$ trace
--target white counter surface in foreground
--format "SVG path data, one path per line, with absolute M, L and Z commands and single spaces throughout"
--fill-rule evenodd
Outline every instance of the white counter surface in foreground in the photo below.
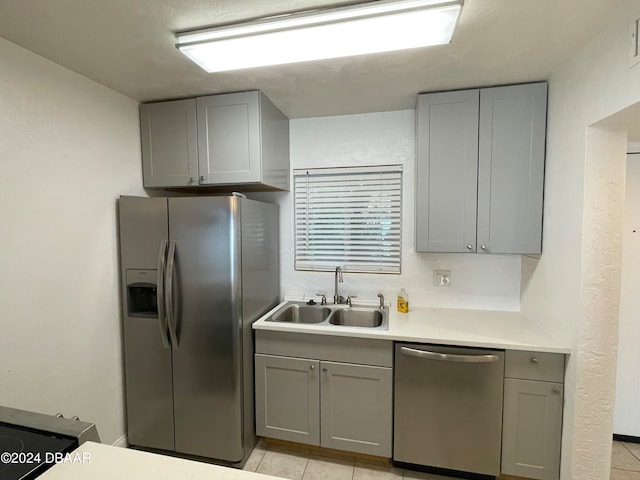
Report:
M 389 309 L 389 330 L 383 330 L 364 328 L 265 321 L 278 309 L 287 302 L 283 302 L 253 324 L 254 330 L 266 330 L 393 340 L 426 343 L 544 352 L 570 354 L 569 347 L 538 327 L 519 312 L 474 310 L 416 307 L 406 314 L 398 313 L 392 305 Z
M 174 480 L 178 479 L 201 480 L 282 480 L 277 477 L 270 476 L 204 463 L 155 454 L 90 442 L 86 442 L 68 456 L 71 461 L 57 464 L 40 476 L 38 480 L 121 480 L 126 479 L 149 480 Z M 72 463 L 73 458 L 78 461 Z

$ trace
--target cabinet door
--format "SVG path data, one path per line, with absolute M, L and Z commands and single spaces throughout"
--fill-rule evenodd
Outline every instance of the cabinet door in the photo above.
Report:
M 505 379 L 503 420 L 502 459 L 502 473 L 542 480 L 557 480 L 559 476 L 562 419 L 563 385 L 559 383 L 512 379 Z
M 391 457 L 392 433 L 392 368 L 357 365 L 322 361 L 321 365 L 322 371 L 321 394 L 321 446 L 331 448 L 386 457 Z
M 480 94 L 480 119 L 478 189 L 478 217 L 477 240 L 479 253 L 541 254 L 544 164 L 545 150 L 547 90 L 546 83 L 531 84 L 483 89 Z
M 256 435 L 314 445 L 319 445 L 320 436 L 319 432 L 320 404 L 319 377 L 318 378 L 319 361 L 267 355 L 255 354 L 256 393 Z
M 195 99 L 174 101 L 140 105 L 143 175 L 144 187 L 173 187 L 197 185 L 198 165 L 196 118 L 196 104 Z
M 197 98 L 198 146 L 200 184 L 228 184 L 261 182 L 260 92 L 246 92 Z
M 476 247 L 476 223 L 479 90 L 470 90 L 420 95 L 418 99 L 417 117 L 416 218 L 416 252 L 474 252 Z

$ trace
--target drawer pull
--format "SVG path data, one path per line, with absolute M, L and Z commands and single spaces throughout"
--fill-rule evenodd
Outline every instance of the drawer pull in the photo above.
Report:
M 538 358 L 534 357 L 531 357 L 530 361 L 534 364 L 538 364 L 539 362 Z

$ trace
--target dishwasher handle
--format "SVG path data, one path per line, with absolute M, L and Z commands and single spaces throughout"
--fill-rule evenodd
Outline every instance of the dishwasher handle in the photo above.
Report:
M 469 355 L 449 354 L 435 352 L 405 347 L 401 347 L 400 352 L 405 355 L 428 359 L 432 360 L 452 362 L 469 363 L 490 363 L 499 361 L 499 356 L 494 354 Z

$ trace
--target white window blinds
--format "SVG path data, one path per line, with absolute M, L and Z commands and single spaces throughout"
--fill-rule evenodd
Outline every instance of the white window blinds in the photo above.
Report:
M 370 273 L 401 273 L 401 215 L 402 169 L 400 165 L 389 166 L 305 169 L 294 170 L 295 226 L 295 269 L 302 270 L 332 271 L 340 265 L 344 271 Z

